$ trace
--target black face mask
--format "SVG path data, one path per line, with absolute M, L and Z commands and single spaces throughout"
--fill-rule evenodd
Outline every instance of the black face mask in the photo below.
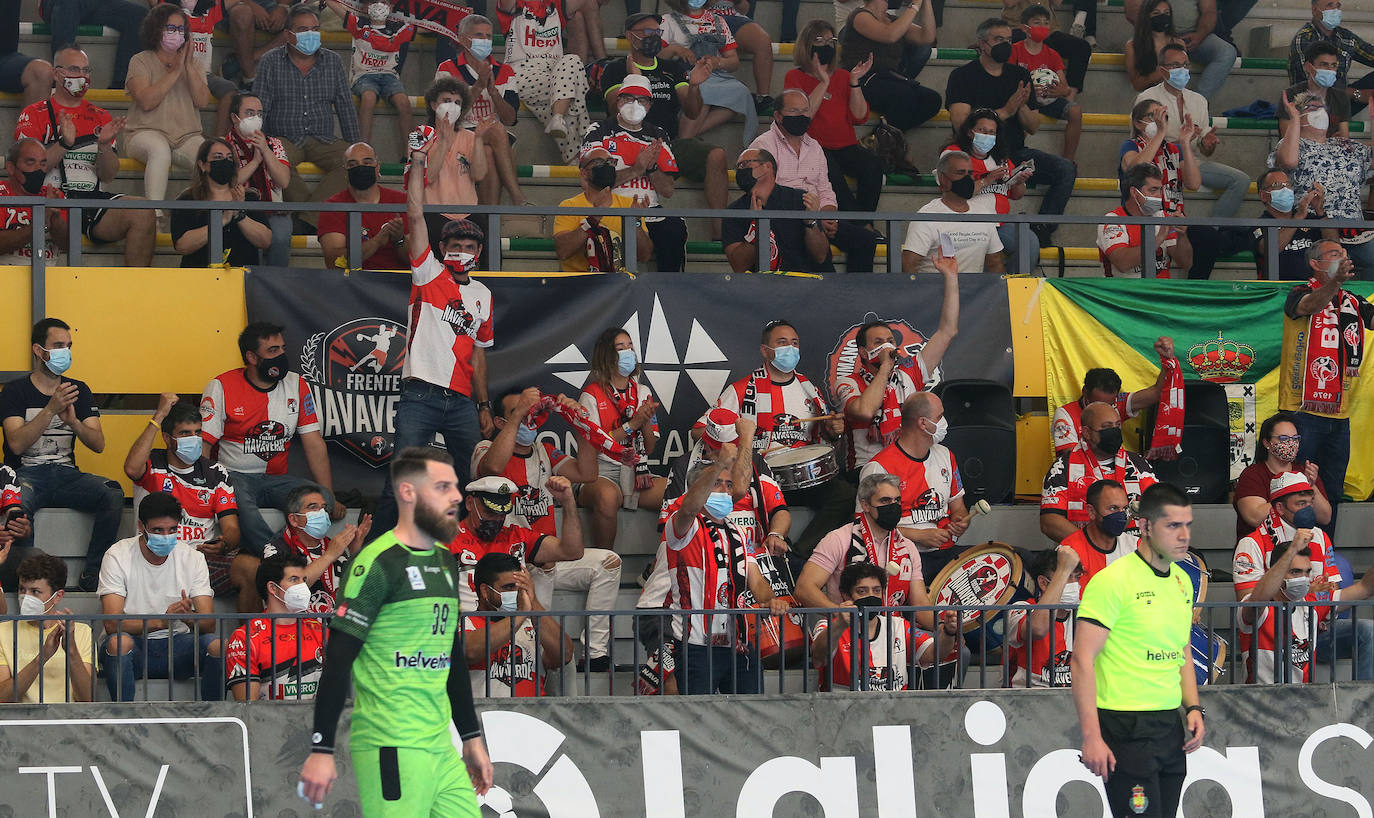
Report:
M 736 183 L 740 190 L 746 193 L 750 192 L 755 185 L 756 181 L 752 167 L 745 167 L 736 169 Z
M 950 183 L 950 191 L 960 198 L 967 200 L 971 198 L 975 192 L 975 181 L 971 175 L 967 175 L 963 177 L 955 180 Z
M 1128 526 L 1128 517 L 1126 511 L 1123 510 L 1102 516 L 1099 522 L 1099 528 L 1107 535 L 1114 538 L 1119 536 L 1125 531 Z
M 1170 15 L 1160 14 L 1151 16 L 1150 25 L 1152 31 L 1159 33 L 1165 33 L 1172 27 L 1172 19 Z
M 998 63 L 1004 64 L 1009 61 L 1012 55 L 1012 45 L 1006 42 L 1002 42 L 991 46 L 988 53 L 991 59 Z
M 355 190 L 367 190 L 374 186 L 377 180 L 377 168 L 372 166 L 358 165 L 347 170 L 348 184 Z
M 594 190 L 601 190 L 612 187 L 615 182 L 616 171 L 614 167 L 608 163 L 602 163 L 592 168 L 589 175 L 589 183 Z
M 503 526 L 503 521 L 499 519 L 490 520 L 486 519 L 480 519 L 475 529 L 476 536 L 485 541 L 491 541 L 499 534 Z
M 215 183 L 221 185 L 227 185 L 233 182 L 237 174 L 237 162 L 231 158 L 220 158 L 208 162 L 208 176 Z
M 799 137 L 805 135 L 811 122 L 811 117 L 804 115 L 790 115 L 781 117 L 781 126 L 783 130 L 792 136 Z
M 1114 427 L 1098 431 L 1099 442 L 1095 448 L 1098 453 L 1104 455 L 1114 455 L 1121 449 L 1123 442 L 1122 431 L 1118 428 Z
M 888 504 L 875 507 L 875 519 L 878 525 L 882 528 L 889 531 L 896 529 L 902 517 L 902 508 L 900 502 L 893 502 Z
M 855 606 L 866 613 L 868 619 L 870 620 L 884 613 L 876 609 L 884 605 L 883 598 L 876 596 L 866 596 L 853 599 Z
M 26 192 L 32 194 L 36 195 L 41 192 L 46 175 L 46 172 L 40 169 L 23 173 L 23 180 L 21 185 Z
M 272 358 L 261 358 L 256 366 L 256 371 L 260 378 L 274 384 L 281 381 L 287 373 L 288 367 L 287 355 L 284 353 Z
M 654 57 L 662 50 L 664 43 L 661 36 L 647 36 L 642 39 L 639 46 L 640 53 L 647 57 Z
M 836 51 L 835 46 L 829 45 L 814 46 L 812 50 L 813 54 L 823 66 L 828 66 L 834 58 Z

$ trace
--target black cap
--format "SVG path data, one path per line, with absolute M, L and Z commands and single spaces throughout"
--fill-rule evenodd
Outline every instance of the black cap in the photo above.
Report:
M 636 24 L 646 19 L 654 19 L 657 23 L 661 25 L 663 21 L 662 16 L 655 13 L 645 12 L 641 12 L 630 15 L 625 19 L 624 30 L 628 31 Z
M 1358 80 L 1349 84 L 1349 88 L 1361 90 L 1374 90 L 1374 71 Z

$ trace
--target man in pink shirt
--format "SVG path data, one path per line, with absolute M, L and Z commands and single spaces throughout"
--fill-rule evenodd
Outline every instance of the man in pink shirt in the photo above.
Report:
M 820 211 L 837 211 L 837 201 L 829 179 L 827 163 L 823 148 L 807 131 L 811 123 L 809 96 L 805 92 L 795 88 L 784 90 L 776 101 L 773 126 L 753 141 L 747 150 L 760 149 L 768 151 L 777 161 L 777 184 L 796 188 L 817 198 Z M 848 272 L 873 272 L 874 252 L 881 235 L 862 223 L 826 219 L 819 223 L 833 244 L 845 252 Z M 833 259 L 828 259 L 818 272 L 834 272 Z

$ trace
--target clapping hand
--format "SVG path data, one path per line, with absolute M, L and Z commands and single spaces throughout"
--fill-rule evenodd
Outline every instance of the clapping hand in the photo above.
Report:
M 866 75 L 871 70 L 873 63 L 873 54 L 871 51 L 868 56 L 862 61 L 849 70 L 852 84 L 859 85 L 859 80 Z

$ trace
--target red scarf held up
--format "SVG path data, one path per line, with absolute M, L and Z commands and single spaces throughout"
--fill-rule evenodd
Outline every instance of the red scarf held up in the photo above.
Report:
M 1364 334 L 1358 297 L 1342 288 L 1326 307 L 1309 316 L 1304 361 L 1301 411 L 1331 414 L 1339 413 L 1343 402 L 1344 378 L 1357 376 L 1363 359 Z M 1308 280 L 1308 287 L 1314 291 L 1322 285 L 1314 278 Z
M 545 421 L 550 414 L 557 414 L 572 426 L 590 443 L 601 452 L 627 466 L 634 466 L 637 458 L 633 448 L 618 443 L 590 418 L 586 408 L 579 406 L 577 410 L 573 410 L 547 395 L 542 395 L 540 401 L 533 406 L 524 421 L 536 429 Z
M 1182 431 L 1185 417 L 1184 381 L 1179 362 L 1176 357 L 1160 361 L 1165 380 L 1160 396 L 1151 448 L 1146 457 L 1151 460 L 1177 460 L 1181 450 Z

